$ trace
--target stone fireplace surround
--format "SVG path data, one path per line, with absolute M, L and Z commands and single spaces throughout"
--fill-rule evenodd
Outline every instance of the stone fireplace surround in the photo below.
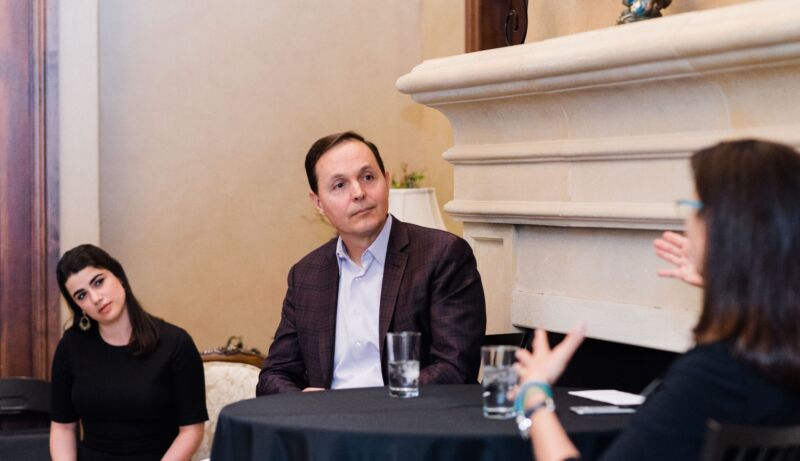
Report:
M 426 61 L 398 80 L 397 87 L 416 101 L 443 112 L 453 126 L 454 144 L 443 156 L 454 165 L 454 198 L 444 210 L 464 222 L 464 235 L 475 250 L 487 297 L 488 333 L 509 332 L 515 325 L 564 332 L 579 320 L 586 320 L 589 337 L 672 351 L 683 351 L 691 345 L 690 331 L 699 312 L 701 292 L 676 281 L 654 275 L 664 264 L 654 256 L 650 242 L 664 229 L 682 229 L 672 202 L 693 194 L 687 159 L 692 151 L 727 138 L 760 137 L 800 146 L 800 4 L 795 0 L 760 0 L 729 7 L 684 14 L 517 46 Z

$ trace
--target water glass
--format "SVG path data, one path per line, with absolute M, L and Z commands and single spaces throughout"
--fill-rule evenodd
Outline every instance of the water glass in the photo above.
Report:
M 508 392 L 517 384 L 517 376 L 512 367 L 515 362 L 515 353 L 518 347 L 512 346 L 501 345 L 497 346 L 485 346 L 481 347 L 483 368 L 483 378 L 482 382 L 483 394 L 483 417 L 494 419 L 509 419 L 516 416 L 513 399 L 508 398 Z
M 419 393 L 419 380 L 420 332 L 391 332 L 387 334 L 388 373 L 389 383 L 389 392 L 391 396 L 403 398 L 417 397 Z

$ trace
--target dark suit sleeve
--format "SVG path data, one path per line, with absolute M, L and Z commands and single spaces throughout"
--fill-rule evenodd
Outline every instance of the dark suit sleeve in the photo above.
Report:
M 281 319 L 260 375 L 256 390 L 257 396 L 283 392 L 298 391 L 307 387 L 306 368 L 301 352 L 295 322 L 294 294 L 295 290 L 294 281 L 294 267 L 290 272 L 288 278 L 288 287 L 281 313 Z
M 420 384 L 445 384 L 472 383 L 476 382 L 480 361 L 480 348 L 485 334 L 486 322 L 485 299 L 481 281 L 473 253 L 467 242 L 460 238 L 456 238 L 445 247 L 433 276 L 430 311 L 431 343 L 431 363 L 420 371 Z

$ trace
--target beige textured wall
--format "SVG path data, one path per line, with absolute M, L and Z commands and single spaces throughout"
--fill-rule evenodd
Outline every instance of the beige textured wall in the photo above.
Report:
M 443 206 L 453 198 L 454 183 L 453 168 L 451 164 L 442 159 L 442 154 L 453 145 L 452 131 L 449 122 L 441 112 L 419 104 L 411 104 L 409 108 L 417 113 L 419 136 L 428 144 L 428 152 L 423 160 L 425 164 L 423 185 L 435 187 L 446 228 L 450 231 L 459 235 L 463 235 L 463 224 L 444 212 Z M 444 0 L 428 1 L 422 0 L 422 56 L 417 64 L 424 60 L 464 53 L 465 35 L 465 2 L 461 0 Z
M 302 157 L 315 138 L 336 131 L 355 128 L 380 146 L 388 169 L 397 171 L 402 160 L 427 174 L 426 185 L 436 186 L 442 203 L 452 198 L 452 171 L 440 154 L 452 144 L 448 122 L 439 114 L 414 103 L 395 89 L 395 80 L 425 58 L 463 52 L 463 2 L 452 0 L 445 2 L 352 0 L 304 2 L 301 9 L 295 1 L 104 0 L 100 5 L 100 209 L 102 245 L 122 261 L 139 297 L 151 312 L 187 329 L 201 349 L 221 345 L 231 334 L 243 335 L 247 345 L 266 349 L 278 324 L 287 271 L 296 260 L 332 236 L 332 229 L 319 222 L 308 200 Z
M 621 0 L 537 0 L 529 3 L 529 24 L 526 43 L 612 26 L 615 24 L 624 8 Z M 755 0 L 673 0 L 672 4 L 664 11 L 665 16 L 737 4 Z
M 59 52 L 60 76 L 59 80 L 60 164 L 60 236 L 62 252 L 78 244 L 99 242 L 99 191 L 98 140 L 99 136 L 98 93 L 98 40 L 97 21 L 98 9 L 97 0 L 71 0 L 60 5 L 59 26 L 60 31 Z
M 70 0 L 59 3 L 59 110 L 60 172 L 59 185 L 60 207 L 60 244 L 62 253 L 79 244 L 100 242 L 99 177 L 98 35 L 98 0 Z M 71 318 L 65 303 L 62 312 L 62 324 Z

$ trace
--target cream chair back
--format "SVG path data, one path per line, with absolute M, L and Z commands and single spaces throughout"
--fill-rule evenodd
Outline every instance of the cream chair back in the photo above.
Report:
M 206 389 L 206 402 L 209 418 L 205 426 L 205 434 L 200 447 L 193 457 L 193 461 L 203 460 L 209 458 L 218 416 L 222 408 L 227 405 L 242 400 L 255 398 L 255 391 L 260 371 L 260 364 L 263 358 L 248 354 L 224 355 L 203 353 Z

